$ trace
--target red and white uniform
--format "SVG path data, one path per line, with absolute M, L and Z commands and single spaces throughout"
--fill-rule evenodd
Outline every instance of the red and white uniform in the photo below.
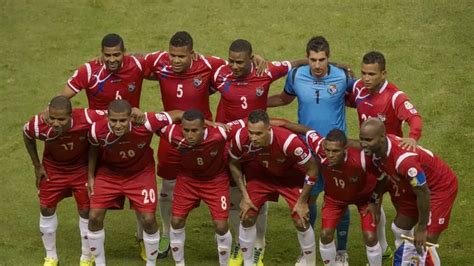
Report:
M 263 76 L 260 77 L 256 75 L 256 69 L 252 63 L 251 71 L 246 77 L 240 78 L 235 77 L 232 73 L 230 65 L 221 66 L 216 72 L 213 77 L 213 87 L 221 93 L 221 98 L 217 110 L 216 117 L 216 121 L 225 123 L 246 117 L 253 111 L 257 109 L 267 110 L 267 100 L 270 84 L 276 80 L 286 75 L 291 68 L 290 62 L 286 61 L 269 63 L 267 69 Z
M 197 109 L 204 113 L 206 120 L 212 120 L 212 114 L 210 110 L 209 102 L 211 79 L 214 72 L 221 66 L 226 64 L 225 60 L 216 57 L 199 55 L 198 60 L 193 60 L 189 69 L 182 73 L 173 73 L 168 52 L 162 51 L 158 51 L 145 56 L 147 66 L 154 74 L 160 85 L 160 89 L 163 106 L 165 111 Z M 158 152 L 158 175 L 163 178 L 168 179 L 175 179 L 180 164 L 178 151 L 168 143 L 164 141 L 160 141 Z
M 420 146 L 418 146 L 415 152 L 408 151 L 399 147 L 400 140 L 397 136 L 391 135 L 387 135 L 388 147 L 386 158 L 381 159 L 374 156 L 373 159 L 375 165 L 388 175 L 393 185 L 389 187 L 392 201 L 396 207 L 398 212 L 406 216 L 418 218 L 416 199 L 412 187 L 419 186 L 426 183 L 430 191 L 430 221 L 428 225 L 428 232 L 440 232 L 447 228 L 449 223 L 450 214 L 457 192 L 457 178 L 455 174 L 448 165 L 430 151 Z
M 88 140 L 94 145 L 98 145 L 100 150 L 96 173 L 94 188 L 94 193 L 91 199 L 91 208 L 121 208 L 123 203 L 124 196 L 128 197 L 132 203 L 132 207 L 141 212 L 154 212 L 156 208 L 156 181 L 154 173 L 154 164 L 153 151 L 150 145 L 152 137 L 155 132 L 172 123 L 172 118 L 165 112 L 160 113 L 145 113 L 147 119 L 144 125 L 140 126 L 130 124 L 130 132 L 121 136 L 116 136 L 112 131 L 107 120 L 102 120 L 92 125 Z
M 105 112 L 86 109 L 73 109 L 71 120 L 71 127 L 68 131 L 58 135 L 53 128 L 42 121 L 39 114 L 30 119 L 24 126 L 24 133 L 28 138 L 41 140 L 45 143 L 42 162 L 50 180 L 42 179 L 40 183 L 39 196 L 41 205 L 46 207 L 53 208 L 65 197 L 70 197 L 73 193 L 79 209 L 85 209 L 89 208 L 89 200 L 85 184 L 87 183 L 87 158 L 89 143 L 87 140 L 87 135 L 92 123 L 105 117 Z
M 182 128 L 178 125 L 174 124 L 163 129 L 161 136 L 177 148 L 181 156 L 181 168 L 177 176 L 176 186 L 174 190 L 173 213 L 174 216 L 186 217 L 193 208 L 199 205 L 200 200 L 203 200 L 209 207 L 212 216 L 214 220 L 226 220 L 228 217 L 229 205 L 229 176 L 224 162 L 225 146 L 227 139 L 232 137 L 239 128 L 245 127 L 244 121 L 240 120 L 235 123 L 229 123 L 232 127 L 231 133 L 220 127 L 209 127 L 205 129 L 203 141 L 196 145 L 190 145 L 184 137 Z
M 376 231 L 371 213 L 367 215 L 364 214 L 373 191 L 376 185 L 379 172 L 375 167 L 370 159 L 362 150 L 353 148 L 348 148 L 345 155 L 344 162 L 339 165 L 332 165 L 329 163 L 323 147 L 324 138 L 315 131 L 311 130 L 306 133 L 306 141 L 316 156 L 321 174 L 324 180 L 324 203 L 322 209 L 322 228 L 335 228 L 345 212 L 348 205 L 353 204 L 357 205 L 359 212 L 363 231 Z
M 258 162 L 259 167 L 253 171 L 247 169 L 247 190 L 252 201 L 258 209 L 267 201 L 276 201 L 279 195 L 283 196 L 292 210 L 294 207 L 303 187 L 306 170 L 304 166 L 310 159 L 311 155 L 303 141 L 295 134 L 283 128 L 273 126 L 270 130 L 270 144 L 265 147 L 255 147 L 249 139 L 248 132 L 246 128 L 241 129 L 237 131 L 235 136 L 232 140 L 229 155 L 234 159 L 243 161 L 250 160 Z M 256 212 L 249 211 L 250 215 L 256 215 Z M 295 219 L 299 215 L 294 215 Z
M 147 67 L 143 58 L 132 56 L 124 56 L 121 68 L 116 72 L 109 72 L 104 64 L 100 64 L 93 61 L 86 63 L 74 72 L 73 76 L 68 80 L 67 84 L 73 91 L 77 93 L 82 90 L 86 90 L 89 106 L 91 109 L 106 110 L 110 102 L 117 99 L 123 99 L 128 101 L 132 107 L 139 107 L 143 79 L 150 75 L 150 71 L 145 67 Z
M 372 94 L 363 86 L 363 82 L 360 79 L 354 83 L 352 94 L 348 96 L 347 105 L 358 109 L 357 110 L 360 124 L 369 118 L 378 118 L 384 123 L 387 133 L 403 137 L 402 126 L 402 122 L 405 121 L 410 125 L 409 137 L 417 140 L 421 137 L 422 127 L 422 119 L 418 112 L 406 96 L 404 92 L 400 91 L 395 85 L 386 81 L 378 92 Z

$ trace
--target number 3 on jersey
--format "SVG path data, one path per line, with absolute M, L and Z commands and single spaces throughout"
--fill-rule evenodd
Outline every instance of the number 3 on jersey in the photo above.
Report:
M 176 94 L 177 98 L 182 98 L 183 96 L 184 91 L 183 90 L 183 86 L 182 84 L 178 84 L 177 87 L 177 92 Z
M 247 109 L 248 107 L 247 100 L 245 96 L 243 96 L 239 99 L 242 101 L 241 105 L 242 109 Z

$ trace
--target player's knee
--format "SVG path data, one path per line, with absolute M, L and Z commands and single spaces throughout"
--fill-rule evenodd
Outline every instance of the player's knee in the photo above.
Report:
M 186 219 L 183 217 L 173 216 L 171 219 L 171 225 L 173 229 L 180 229 L 184 227 L 185 225 Z
M 365 231 L 363 232 L 364 240 L 364 241 L 367 246 L 371 247 L 377 244 L 378 240 L 377 236 L 375 232 Z
M 46 217 L 54 215 L 54 214 L 56 210 L 56 208 L 49 208 L 44 206 L 40 206 L 40 212 L 42 216 Z
M 142 223 L 143 227 L 146 232 L 149 231 L 156 231 L 155 228 L 157 229 L 157 224 L 156 220 L 155 215 L 154 213 L 141 213 L 141 217 L 140 219 Z
M 215 230 L 215 232 L 219 235 L 223 235 L 229 231 L 227 220 L 214 220 Z
M 89 230 L 93 231 L 97 231 L 102 229 L 103 227 L 103 222 L 105 215 L 106 214 L 96 210 L 91 210 L 89 213 L 89 221 L 88 226 Z
M 439 238 L 440 234 L 441 233 L 428 233 L 427 236 L 427 242 L 434 243 L 438 243 Z
M 320 238 L 322 243 L 324 244 L 328 244 L 332 242 L 334 238 L 334 228 L 323 228 L 320 233 Z
M 78 212 L 80 217 L 84 219 L 89 219 L 89 209 L 79 209 Z
M 307 231 L 307 230 L 310 226 L 308 222 L 302 221 L 302 220 L 298 218 L 299 219 L 293 219 L 294 224 L 297 230 L 301 232 L 303 232 Z
M 249 215 L 247 215 L 247 217 L 241 221 L 243 227 L 247 228 L 252 226 L 256 224 L 257 216 Z

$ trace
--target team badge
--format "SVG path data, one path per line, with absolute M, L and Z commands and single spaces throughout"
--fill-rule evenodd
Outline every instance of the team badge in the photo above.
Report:
M 381 113 L 377 114 L 377 118 L 382 122 L 385 122 L 386 118 L 384 114 L 379 114 Z
M 198 88 L 202 83 L 202 77 L 200 76 L 198 76 L 193 79 L 193 84 L 195 88 Z
M 417 169 L 413 167 L 411 167 L 408 171 L 408 175 L 411 177 L 416 177 L 418 173 Z
M 302 148 L 300 147 L 299 147 L 295 149 L 294 154 L 297 156 L 299 156 L 303 154 L 304 152 Z
M 133 83 L 129 83 L 128 86 L 128 90 L 130 93 L 134 92 L 135 88 L 135 82 L 131 82 Z
M 350 178 L 350 180 L 352 183 L 356 183 L 358 181 L 358 177 L 356 176 L 354 176 Z
M 337 92 L 337 86 L 334 84 L 330 84 L 327 90 L 330 95 L 335 95 Z
M 262 96 L 264 92 L 264 88 L 262 87 L 258 87 L 256 90 L 256 96 Z
M 144 148 L 146 144 L 145 142 L 143 143 L 136 144 L 138 145 L 136 146 L 140 149 Z
M 219 150 L 214 150 L 210 152 L 210 156 L 214 157 L 215 156 L 217 155 L 218 151 Z

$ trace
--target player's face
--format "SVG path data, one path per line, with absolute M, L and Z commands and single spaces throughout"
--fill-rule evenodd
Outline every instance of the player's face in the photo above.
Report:
M 169 56 L 172 69 L 173 73 L 180 73 L 184 72 L 189 69 L 192 59 L 194 52 L 194 51 L 187 46 L 177 47 L 173 46 L 169 46 Z
M 114 47 L 104 47 L 102 50 L 102 54 L 103 60 L 108 70 L 113 72 L 119 70 L 122 64 L 124 53 L 122 50 L 120 45 L 118 45 Z
M 369 156 L 373 154 L 380 154 L 380 152 L 382 148 L 382 140 L 384 136 L 384 135 L 380 134 L 373 126 L 365 126 L 360 129 L 360 132 L 359 137 L 361 146 L 363 149 L 365 154 L 369 155 Z
M 345 152 L 346 150 L 343 142 L 339 141 L 330 141 L 324 140 L 323 145 L 324 150 L 330 164 L 333 165 L 337 165 L 343 162 L 345 156 Z
M 269 145 L 270 141 L 270 125 L 267 125 L 261 121 L 255 123 L 248 122 L 248 125 L 247 123 L 249 138 L 253 145 L 257 147 L 264 147 Z
M 249 74 L 251 70 L 252 57 L 253 56 L 246 52 L 239 52 L 229 51 L 229 59 L 228 57 L 230 67 L 234 76 L 237 77 L 243 77 Z
M 386 71 L 380 69 L 378 64 L 376 63 L 374 64 L 362 64 L 361 67 L 361 74 L 363 83 L 365 88 L 366 88 L 370 91 L 374 91 L 380 88 L 385 80 L 385 77 Z
M 71 125 L 71 114 L 65 109 L 61 109 L 49 108 L 49 117 L 50 123 L 56 133 L 60 134 L 69 130 Z
M 316 52 L 314 51 L 309 51 L 308 59 L 308 63 L 310 66 L 312 75 L 316 77 L 320 78 L 324 77 L 327 73 L 328 69 L 328 56 L 327 56 L 325 51 Z
M 114 134 L 118 136 L 121 136 L 129 132 L 130 129 L 131 117 L 127 112 L 119 113 L 111 111 L 110 111 L 108 115 L 108 122 Z
M 196 145 L 203 141 L 204 137 L 204 133 L 205 129 L 203 121 L 197 119 L 190 121 L 183 119 L 181 126 L 182 126 L 183 134 L 187 142 L 191 145 Z

